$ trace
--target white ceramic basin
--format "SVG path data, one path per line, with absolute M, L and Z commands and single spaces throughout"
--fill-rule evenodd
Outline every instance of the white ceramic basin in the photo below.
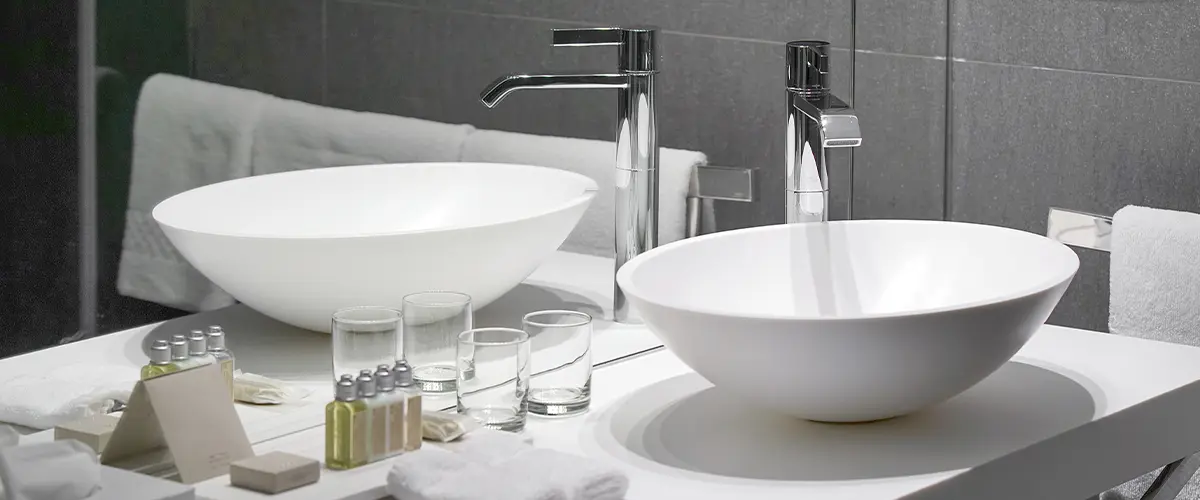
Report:
M 568 237 L 598 189 L 592 179 L 570 172 L 534 166 L 474 163 L 418 163 L 325 168 L 251 177 L 205 186 L 176 195 L 157 205 L 152 214 L 176 248 L 199 271 L 238 300 L 271 317 L 302 328 L 329 332 L 331 314 L 340 307 L 359 305 L 400 306 L 404 294 L 430 290 L 452 290 L 469 294 L 479 309 L 520 283 Z
M 863 422 L 902 415 L 942 402 L 979 382 L 1011 358 L 1052 312 L 1079 267 L 1077 256 L 1064 245 L 1038 235 L 1000 227 L 954 222 L 865 220 L 861 221 L 766 226 L 714 234 L 668 244 L 635 258 L 620 269 L 616 279 L 646 323 L 678 357 L 716 386 L 726 388 L 755 404 L 806 419 L 835 422 Z

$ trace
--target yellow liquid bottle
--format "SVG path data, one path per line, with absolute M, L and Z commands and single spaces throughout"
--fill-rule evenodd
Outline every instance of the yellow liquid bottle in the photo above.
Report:
M 366 403 L 358 398 L 358 386 L 352 375 L 343 375 L 336 385 L 335 400 L 326 406 L 326 466 L 335 470 L 342 470 L 355 468 L 367 464 L 368 433 L 367 422 L 368 411 Z
M 233 392 L 235 363 L 235 359 L 232 353 L 226 348 L 225 339 L 225 335 L 221 326 L 209 326 L 207 333 L 207 348 L 208 352 L 219 364 L 232 398 Z
M 179 367 L 171 362 L 170 345 L 164 340 L 156 340 L 151 348 L 150 361 L 147 365 L 142 367 L 140 376 L 141 380 L 148 380 L 163 375 L 179 371 Z

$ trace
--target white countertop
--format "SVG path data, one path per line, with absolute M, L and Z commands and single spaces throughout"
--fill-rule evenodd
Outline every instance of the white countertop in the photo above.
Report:
M 710 499 L 746 498 L 895 499 L 1081 499 L 1200 449 L 1200 434 L 1192 430 L 1200 417 L 1200 349 L 1196 348 L 1051 326 L 1043 327 L 1009 364 L 975 387 L 948 402 L 916 415 L 870 424 L 815 424 L 754 410 L 713 387 L 660 346 L 646 328 L 597 321 L 594 345 L 600 366 L 594 372 L 592 409 L 581 417 L 549 420 L 531 416 L 526 431 L 537 445 L 582 454 L 619 467 L 631 476 L 630 500 L 669 498 Z M 0 361 L 0 374 L 87 359 L 141 365 L 148 333 L 167 333 L 217 321 L 228 326 L 231 346 L 244 370 L 308 384 L 324 392 L 297 408 L 244 408 L 243 418 L 257 453 L 280 450 L 323 459 L 322 409 L 329 389 L 329 336 L 289 328 L 239 306 Z M 526 311 L 551 307 L 607 309 L 611 295 L 611 260 L 559 253 L 514 292 L 479 313 L 479 324 L 513 324 Z M 383 462 L 348 471 L 324 471 L 320 483 L 272 497 L 280 500 L 346 498 L 373 500 L 380 498 L 389 463 Z M 227 476 L 197 484 L 198 495 L 215 500 L 260 499 L 268 496 L 229 487 Z

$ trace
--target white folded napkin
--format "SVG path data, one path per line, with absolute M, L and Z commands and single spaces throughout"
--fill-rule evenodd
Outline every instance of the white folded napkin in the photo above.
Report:
M 110 411 L 117 400 L 127 402 L 138 379 L 138 370 L 120 365 L 76 364 L 56 368 L 33 374 L 25 374 L 0 382 L 0 422 L 4 422 L 37 429 L 48 429 L 59 425 Z
M 481 499 L 532 500 L 614 500 L 623 498 L 628 488 L 628 478 L 618 470 L 586 458 L 553 450 L 533 448 L 523 436 L 487 429 L 479 429 L 442 449 L 432 446 L 401 456 L 395 460 L 388 478 L 388 492 L 400 500 L 470 500 Z
M 91 448 L 75 440 L 62 440 L 0 449 L 0 481 L 9 500 L 84 500 L 101 488 L 100 469 L 97 456 Z

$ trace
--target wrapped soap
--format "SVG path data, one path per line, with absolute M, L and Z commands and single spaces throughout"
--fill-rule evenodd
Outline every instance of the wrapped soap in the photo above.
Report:
M 422 417 L 422 431 L 424 439 L 439 442 L 448 442 L 456 440 L 479 427 L 479 423 L 471 417 L 464 415 L 439 412 L 423 412 Z
M 283 404 L 297 402 L 305 398 L 310 394 L 311 390 L 295 386 L 282 381 L 251 373 L 244 373 L 239 370 L 234 373 L 234 399 L 240 402 L 264 405 Z

